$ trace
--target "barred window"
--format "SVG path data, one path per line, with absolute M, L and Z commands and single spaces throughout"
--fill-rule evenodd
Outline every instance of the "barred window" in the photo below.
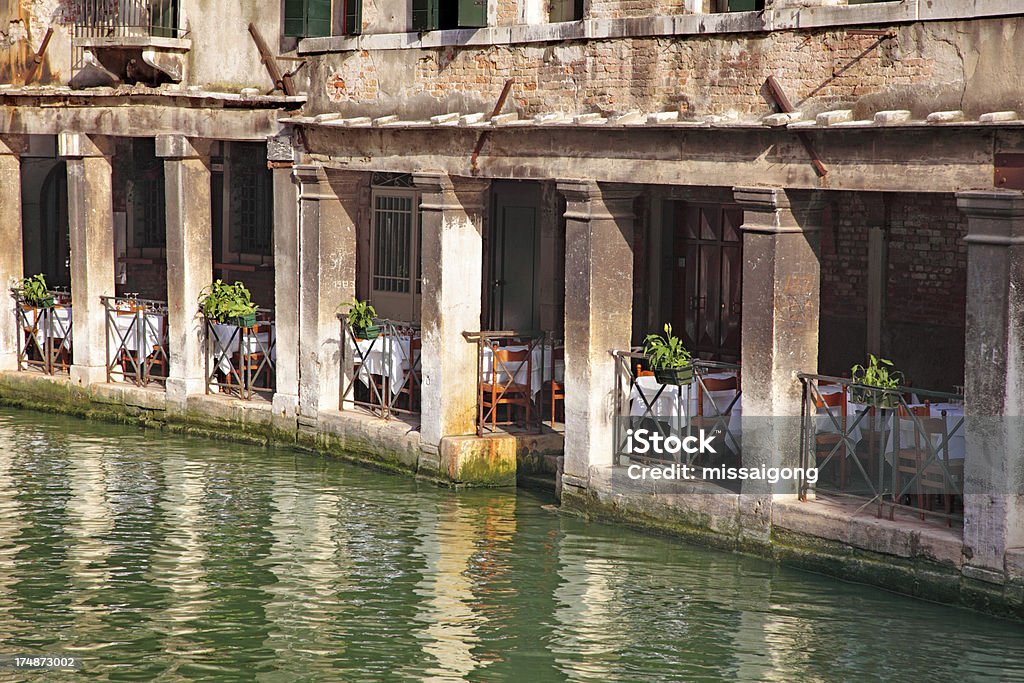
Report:
M 409 292 L 412 269 L 414 210 L 413 195 L 377 194 L 375 198 L 374 209 L 374 258 L 373 289 L 385 292 Z
M 162 161 L 155 156 L 155 144 L 152 138 L 137 138 L 133 144 L 134 177 L 132 181 L 133 221 L 132 229 L 133 237 L 133 246 L 139 248 L 164 248 L 166 244 L 166 223 L 164 170 Z
M 264 255 L 272 255 L 273 236 L 272 173 L 267 167 L 265 146 L 257 143 L 233 143 L 230 148 L 229 161 L 231 244 L 231 252 Z

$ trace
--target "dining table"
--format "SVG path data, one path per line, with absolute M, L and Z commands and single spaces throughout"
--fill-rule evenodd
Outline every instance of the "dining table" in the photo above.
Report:
M 406 384 L 409 373 L 419 369 L 419 350 L 412 348 L 413 337 L 409 335 L 381 335 L 371 339 L 355 339 L 348 337 L 348 356 L 354 359 L 356 366 L 356 377 L 365 387 L 370 387 L 374 376 L 387 378 L 390 394 L 397 395 Z
M 544 381 L 551 379 L 564 382 L 565 373 L 564 358 L 556 357 L 555 350 L 560 348 L 550 344 L 534 344 L 530 353 L 529 374 L 529 381 L 532 393 L 535 395 L 542 390 Z M 506 361 L 495 366 L 493 347 L 489 345 L 482 346 L 480 362 L 483 381 L 490 382 L 493 378 L 496 384 L 503 385 L 511 383 L 523 385 L 527 384 L 527 361 Z M 530 345 L 514 344 L 498 347 L 502 350 L 516 352 L 531 349 Z
M 702 417 L 728 419 L 728 431 L 734 435 L 741 433 L 742 395 L 738 389 L 731 389 L 699 392 L 696 375 L 691 383 L 684 385 L 663 385 L 652 375 L 644 375 L 636 378 L 631 388 L 629 397 L 631 417 L 649 417 L 659 420 L 678 420 L 680 424 L 686 424 L 700 413 Z M 701 375 L 705 379 L 728 380 L 736 377 L 736 371 L 722 371 Z M 703 396 L 702 411 L 697 410 L 698 394 Z
M 231 374 L 232 368 L 231 360 L 234 354 L 240 352 L 244 355 L 251 355 L 259 353 L 269 353 L 270 361 L 276 362 L 276 330 L 274 322 L 258 324 L 254 333 L 250 328 L 243 328 L 236 325 L 220 323 L 211 323 L 214 334 L 214 358 L 221 373 L 227 376 Z

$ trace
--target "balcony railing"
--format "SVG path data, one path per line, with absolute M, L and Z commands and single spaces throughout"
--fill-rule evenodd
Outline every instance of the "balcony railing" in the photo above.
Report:
M 73 361 L 72 342 L 72 321 L 71 296 L 65 292 L 51 291 L 52 305 L 37 305 L 28 303 L 15 292 L 15 313 L 17 318 L 18 370 L 34 370 L 49 374 L 67 373 Z
M 809 374 L 799 374 L 803 389 L 801 428 L 801 466 L 819 468 L 818 480 L 814 488 L 806 481 L 801 484 L 801 495 L 805 498 L 812 489 L 859 496 L 878 503 L 878 516 L 887 508 L 891 520 L 897 507 L 909 508 L 922 517 L 929 515 L 944 518 L 949 523 L 961 516 L 953 509 L 962 501 L 966 444 L 962 395 L 902 387 L 883 389 L 854 383 L 849 379 Z M 939 499 L 942 510 L 931 510 L 934 499 Z
M 701 430 L 712 436 L 717 458 L 723 462 L 738 462 L 741 456 L 742 442 L 741 416 L 742 396 L 739 365 L 713 361 L 693 360 L 693 381 L 684 385 L 661 384 L 650 370 L 646 370 L 647 357 L 639 348 L 626 351 L 616 350 L 611 352 L 615 360 L 615 377 L 613 431 L 614 464 L 624 464 L 628 460 L 665 462 L 667 458 L 633 452 L 630 430 L 645 429 L 664 438 L 672 436 L 682 439 Z M 699 455 L 679 452 L 676 458 L 680 464 L 693 464 Z
M 276 335 L 272 312 L 265 309 L 259 309 L 253 325 L 205 320 L 207 342 L 206 365 L 206 393 L 228 394 L 249 401 L 255 397 L 271 398 L 275 390 Z
M 421 338 L 419 324 L 385 319 L 375 319 L 376 332 L 358 334 L 348 322 L 347 315 L 339 314 L 342 336 L 342 369 L 340 389 L 340 410 L 356 406 L 363 408 L 386 420 L 397 414 L 420 414 L 421 360 Z
M 75 38 L 96 38 L 113 39 L 127 37 L 163 37 L 174 38 L 179 37 L 184 33 L 179 27 L 179 0 L 84 0 L 74 0 L 72 4 L 74 15 Z
M 169 372 L 168 335 L 167 322 L 168 311 L 166 302 L 138 298 L 133 296 L 117 297 L 103 296 L 102 300 L 105 308 L 107 362 L 106 373 L 108 382 L 123 382 L 143 386 L 151 384 L 164 385 Z

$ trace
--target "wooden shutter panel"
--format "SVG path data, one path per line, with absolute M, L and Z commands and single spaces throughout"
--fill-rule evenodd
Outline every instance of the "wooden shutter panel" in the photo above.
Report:
M 425 31 L 436 30 L 439 26 L 439 0 L 413 0 L 412 18 L 413 30 L 418 31 Z
M 487 0 L 458 0 L 458 27 L 483 27 L 487 26 Z
M 284 36 L 289 36 L 302 37 L 305 32 L 305 4 L 304 0 L 285 0 Z
M 344 20 L 343 33 L 350 35 L 357 35 L 361 33 L 362 11 L 362 0 L 344 0 Z
M 728 7 L 729 11 L 752 11 L 764 9 L 764 4 L 763 0 L 728 0 Z
M 306 27 L 304 35 L 307 37 L 318 37 L 329 36 L 331 33 L 331 0 L 306 0 Z

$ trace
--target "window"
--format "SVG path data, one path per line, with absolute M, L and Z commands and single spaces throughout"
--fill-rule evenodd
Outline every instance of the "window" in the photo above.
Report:
M 560 22 L 578 21 L 583 19 L 584 9 L 584 5 L 583 0 L 551 0 L 549 7 L 549 22 L 555 23 Z
M 421 249 L 421 237 L 419 195 L 411 186 L 411 178 L 406 175 L 393 175 L 375 174 L 372 197 L 371 248 L 370 298 L 380 316 L 405 321 L 418 321 L 422 279 L 420 255 Z
M 285 0 L 284 35 L 296 37 L 319 37 L 331 35 L 331 0 Z
M 765 9 L 765 0 L 717 0 L 717 12 L 748 11 L 760 11 Z
M 155 141 L 151 138 L 138 138 L 133 141 L 134 176 L 131 180 L 132 196 L 132 246 L 138 248 L 164 248 L 166 243 L 165 187 L 163 161 L 155 157 Z
M 413 0 L 412 15 L 413 31 L 427 31 L 439 29 L 448 29 L 472 27 L 483 27 L 487 25 L 487 0 Z
M 230 252 L 263 255 L 272 255 L 273 235 L 272 173 L 267 167 L 265 146 L 257 143 L 232 143 L 229 151 L 230 215 Z

